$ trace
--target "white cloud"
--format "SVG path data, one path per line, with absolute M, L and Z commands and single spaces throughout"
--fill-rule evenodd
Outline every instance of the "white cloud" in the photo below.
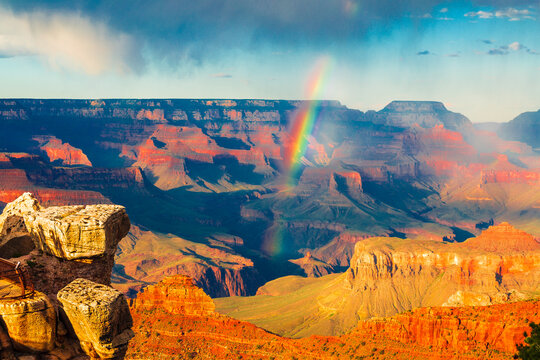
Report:
M 510 21 L 518 21 L 527 19 L 531 20 L 535 20 L 534 13 L 527 9 L 522 9 L 508 8 L 503 10 L 491 11 L 484 11 L 480 10 L 466 13 L 465 17 L 477 18 L 482 19 L 490 19 L 495 18 L 502 19 L 506 19 Z
M 494 14 L 492 12 L 488 12 L 480 10 L 480 11 L 473 12 L 469 12 L 465 14 L 466 17 L 470 17 L 484 19 L 488 19 L 493 18 Z
M 512 43 L 495 48 L 492 49 L 487 52 L 488 55 L 507 55 L 511 53 L 512 51 L 515 52 L 522 51 L 522 50 L 529 54 L 534 55 L 538 55 L 538 52 L 518 42 L 512 42 Z
M 503 10 L 499 10 L 495 12 L 495 16 L 498 18 L 507 18 L 511 21 L 517 21 L 525 19 L 530 19 L 535 20 L 531 11 L 527 9 L 523 9 L 521 10 L 513 8 L 508 8 Z
M 59 69 L 66 68 L 72 70 L 83 71 L 90 74 L 98 74 L 111 71 L 121 73 L 125 73 L 140 70 L 143 65 L 141 53 L 134 39 L 128 35 L 114 31 L 102 23 L 93 22 L 77 13 L 44 13 L 40 12 L 24 13 L 15 13 L 7 9 L 0 7 L 0 57 L 7 57 L 33 55 L 38 56 L 45 60 L 51 67 Z
M 514 42 L 510 44 L 509 43 L 508 48 L 511 50 L 516 51 L 520 50 L 524 48 L 524 46 L 518 42 Z

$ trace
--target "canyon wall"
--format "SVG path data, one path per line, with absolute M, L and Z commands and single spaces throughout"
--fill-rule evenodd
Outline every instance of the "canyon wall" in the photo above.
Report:
M 225 359 L 243 356 L 266 359 L 276 358 L 331 359 L 469 359 L 489 358 L 494 359 L 509 359 L 516 350 L 516 344 L 522 343 L 525 332 L 530 331 L 528 321 L 538 321 L 539 301 L 532 301 L 477 307 L 444 307 L 424 308 L 391 317 L 358 322 L 353 330 L 341 336 L 313 336 L 301 339 L 283 338 L 267 332 L 247 322 L 238 321 L 214 312 L 212 300 L 199 289 L 186 277 L 169 277 L 138 295 L 137 299 L 132 301 L 131 308 L 136 335 L 129 348 L 127 358 L 134 359 L 151 356 L 167 356 L 171 358 L 202 358 Z

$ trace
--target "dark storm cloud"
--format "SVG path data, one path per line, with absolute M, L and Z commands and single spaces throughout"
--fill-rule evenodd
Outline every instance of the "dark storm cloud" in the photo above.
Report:
M 30 11 L 77 13 L 134 38 L 142 51 L 146 50 L 158 59 L 174 65 L 183 60 L 198 62 L 218 58 L 226 51 L 232 49 L 258 49 L 262 44 L 273 48 L 292 47 L 305 47 L 325 51 L 341 44 L 347 45 L 364 40 L 367 32 L 375 27 L 389 31 L 395 21 L 405 18 L 420 23 L 422 17 L 434 11 L 436 7 L 451 5 L 451 1 L 431 0 L 232 0 L 225 1 L 213 0 L 157 0 L 153 1 L 131 0 L 56 0 L 45 1 L 31 0 L 0 0 L 0 4 L 19 12 L 32 12 Z M 530 5 L 531 1 L 503 0 L 475 1 L 475 5 L 515 6 Z
M 415 54 L 419 56 L 430 55 L 431 53 L 431 52 L 427 50 L 422 51 L 418 52 Z
M 202 34 L 219 35 L 214 31 L 219 30 L 227 32 L 232 30 L 249 31 L 261 36 L 276 37 L 287 39 L 318 37 L 337 39 L 360 34 L 369 26 L 375 23 L 383 23 L 406 15 L 425 14 L 441 1 L 433 0 L 418 0 L 413 2 L 389 0 L 263 0 L 256 1 L 250 0 L 219 1 L 215 0 L 159 0 L 155 1 L 125 0 L 108 1 L 94 0 L 76 0 L 32 1 L 8 0 L 4 2 L 16 9 L 27 11 L 33 8 L 44 10 L 75 10 L 109 22 L 124 31 L 139 31 L 146 34 L 161 35 L 166 37 L 181 35 L 198 37 Z
M 26 13 L 31 12 L 76 14 L 104 24 L 114 31 L 131 36 L 139 44 L 141 51 L 174 66 L 187 60 L 196 63 L 211 59 L 218 59 L 231 49 L 259 50 L 264 45 L 281 51 L 284 47 L 295 48 L 310 48 L 326 52 L 341 44 L 347 45 L 363 40 L 368 29 L 379 26 L 384 30 L 390 29 L 393 21 L 406 17 L 412 21 L 421 21 L 419 16 L 431 12 L 440 0 L 397 1 L 393 0 L 232 0 L 227 1 L 211 0 L 159 0 L 153 1 L 131 0 L 53 0 L 49 1 L 25 0 L 0 0 L 0 4 L 12 9 L 16 13 Z

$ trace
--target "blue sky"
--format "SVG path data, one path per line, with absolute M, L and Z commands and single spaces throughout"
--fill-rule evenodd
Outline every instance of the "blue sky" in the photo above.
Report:
M 473 121 L 508 121 L 522 112 L 540 109 L 540 2 L 503 0 L 463 2 L 427 0 L 411 1 L 369 0 L 282 0 L 264 1 L 236 0 L 227 2 L 207 0 L 152 1 L 74 1 L 54 0 L 48 1 L 0 0 L 0 97 L 77 98 L 139 97 L 148 98 L 254 98 L 301 99 L 306 97 L 306 83 L 314 65 L 323 55 L 332 59 L 332 70 L 320 97 L 338 100 L 350 107 L 366 110 L 378 110 L 392 100 L 440 100 L 451 110 L 463 113 Z

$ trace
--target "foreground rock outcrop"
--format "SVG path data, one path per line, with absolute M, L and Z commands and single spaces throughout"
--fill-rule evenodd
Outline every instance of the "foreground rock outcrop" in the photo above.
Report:
M 44 294 L 36 291 L 30 296 L 25 298 L 13 300 L 4 300 L 0 298 L 0 318 L 6 328 L 8 335 L 12 342 L 15 349 L 23 351 L 40 352 L 48 351 L 54 349 L 56 337 L 57 318 L 55 309 L 50 299 Z
M 94 283 L 85 279 L 77 279 L 69 284 L 58 293 L 58 299 L 84 351 L 93 358 L 109 359 L 121 357 L 125 354 L 129 340 L 133 337 L 132 326 L 132 320 L 126 300 L 120 292 L 110 287 Z
M 4 236 L 0 236 L 0 249 L 6 249 L 0 253 L 2 258 L 13 258 L 28 266 L 34 280 L 34 287 L 54 300 L 57 292 L 73 280 L 82 277 L 106 285 L 110 284 L 115 252 L 120 241 L 129 232 L 130 222 L 123 206 L 114 205 L 91 205 L 42 207 L 32 194 L 26 193 L 7 205 L 0 217 L 0 223 Z
M 12 257 L 30 252 L 34 248 L 34 243 L 29 235 L 24 219 L 28 215 L 42 209 L 39 203 L 30 193 L 24 193 L 15 200 L 7 204 L 0 216 L 0 256 L 4 258 Z
M 116 205 L 89 205 L 85 206 L 68 206 L 50 207 L 36 212 L 32 212 L 26 215 L 25 220 L 26 226 L 32 237 L 36 242 L 36 246 L 39 250 L 62 259 L 70 260 L 114 255 L 119 240 L 126 236 L 130 227 L 130 223 L 125 211 L 124 207 Z
M 0 275 L 0 330 L 0 358 L 12 360 L 24 353 L 38 353 L 48 359 L 81 359 L 83 352 L 96 359 L 121 359 L 133 334 L 131 330 L 132 323 L 127 303 L 122 294 L 109 286 L 117 243 L 129 232 L 130 223 L 123 207 L 114 205 L 63 206 L 43 208 L 32 194 L 25 193 L 6 206 L 0 218 L 0 257 L 11 261 L 3 260 Z

